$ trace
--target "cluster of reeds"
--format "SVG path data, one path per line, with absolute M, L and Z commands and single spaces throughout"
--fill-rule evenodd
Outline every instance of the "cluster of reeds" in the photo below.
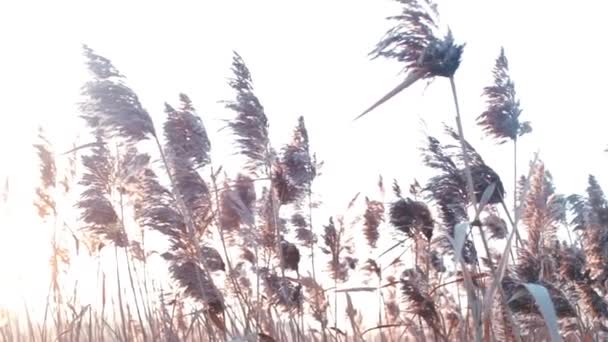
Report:
M 81 116 L 89 129 L 89 142 L 57 155 L 43 133 L 35 147 L 40 158 L 41 183 L 36 190 L 38 212 L 52 227 L 51 280 L 42 322 L 29 316 L 25 325 L 12 316 L 0 328 L 4 340 L 59 341 L 378 341 L 425 340 L 525 341 L 548 340 L 590 341 L 608 339 L 606 289 L 608 277 L 608 201 L 595 177 L 590 176 L 586 195 L 566 195 L 558 193 L 550 173 L 536 154 L 525 176 L 513 180 L 512 206 L 499 175 L 465 138 L 454 77 L 464 50 L 449 30 L 441 33 L 437 8 L 430 0 L 399 0 L 404 10 L 390 19 L 397 23 L 378 44 L 371 54 L 405 63 L 406 80 L 363 113 L 360 118 L 420 79 L 449 78 L 455 107 L 455 128 L 446 123 L 444 135 L 429 136 L 420 156 L 432 175 L 424 185 L 414 181 L 406 194 L 395 180 L 390 195 L 380 177 L 376 195 L 355 196 L 344 211 L 331 217 L 313 219 L 315 207 L 313 185 L 321 166 L 311 149 L 304 118 L 300 116 L 288 144 L 274 147 L 269 137 L 270 125 L 261 101 L 256 95 L 252 76 L 242 57 L 234 53 L 229 84 L 235 96 L 223 103 L 235 115 L 225 122 L 234 137 L 236 152 L 244 157 L 242 168 L 230 173 L 211 159 L 211 142 L 202 120 L 188 96 L 180 93 L 178 106 L 167 105 L 160 131 L 121 73 L 108 60 L 85 46 L 83 50 L 91 76 L 82 90 Z M 501 50 L 492 73 L 495 81 L 482 91 L 488 108 L 478 116 L 479 128 L 500 143 L 513 142 L 513 166 L 517 177 L 517 141 L 532 129 L 530 123 L 519 120 L 521 111 L 505 52 Z M 83 304 L 62 277 L 70 272 L 69 256 L 82 255 L 81 245 L 87 246 L 87 258 L 99 268 L 99 303 Z M 74 194 L 78 217 L 72 217 L 59 205 Z M 111 273 L 99 260 L 113 258 Z M 149 245 L 153 239 L 162 241 L 163 251 Z M 161 269 L 152 265 L 152 259 L 161 257 Z M 365 236 L 364 244 L 354 236 Z

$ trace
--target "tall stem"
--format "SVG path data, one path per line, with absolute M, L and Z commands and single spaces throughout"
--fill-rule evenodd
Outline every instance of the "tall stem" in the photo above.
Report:
M 315 260 L 315 253 L 314 248 L 315 250 L 316 239 L 313 228 L 312 213 L 313 209 L 312 200 L 312 190 L 309 185 L 308 192 L 308 226 L 312 241 L 311 242 L 310 246 L 311 260 L 312 276 L 315 284 L 317 284 Z M 327 342 L 326 324 L 322 323 L 322 341 Z M 317 295 L 315 295 L 315 301 L 319 300 L 318 299 Z
M 469 162 L 469 158 L 464 139 L 464 133 L 462 125 L 459 104 L 457 96 L 456 87 L 453 77 L 450 77 L 450 83 L 456 111 L 456 120 L 459 136 L 459 140 L 461 145 L 465 167 L 465 173 L 467 186 L 470 200 L 476 212 L 477 210 L 477 200 L 475 194 L 474 185 Z M 478 310 L 472 310 L 475 314 L 474 320 L 476 336 L 476 341 L 481 341 L 482 336 L 481 327 L 481 317 L 478 317 Z M 480 232 L 485 249 L 490 263 L 492 263 L 489 251 L 483 230 L 480 227 Z M 462 268 L 466 267 L 463 263 Z M 463 269 L 463 273 L 467 271 Z M 472 298 L 468 300 L 471 302 Z M 469 291 L 472 289 L 466 289 Z
M 516 247 L 518 247 L 521 242 L 521 237 L 520 239 L 519 233 L 517 229 L 517 221 L 518 219 L 516 214 L 517 210 L 517 153 L 517 137 L 513 141 L 513 161 L 514 173 L 513 177 L 514 182 L 513 193 L 513 214 L 515 218 L 514 225 L 513 229 L 515 229 L 516 237 Z
M 465 173 L 469 195 L 474 208 L 477 213 L 483 208 L 478 208 L 477 198 L 476 200 L 474 185 L 470 167 L 469 156 L 466 147 L 464 136 L 464 131 L 462 125 L 459 105 L 454 77 L 450 76 L 450 81 L 456 112 L 456 120 L 458 129 L 465 167 Z M 479 231 L 490 266 L 491 272 L 495 279 L 496 275 L 490 252 L 485 234 L 481 226 L 479 226 Z M 476 322 L 476 339 L 480 341 L 482 336 L 481 325 L 481 317 L 474 317 L 479 322 Z M 499 285 L 499 292 L 504 304 L 506 305 L 506 299 L 502 287 Z M 515 322 L 510 310 L 507 307 L 509 320 L 512 324 Z M 487 329 L 490 322 L 486 320 L 486 327 Z M 515 339 L 520 340 L 518 334 L 517 334 Z M 514 226 L 515 231 L 517 234 L 516 226 Z M 488 340 L 491 336 L 487 336 Z
M 382 312 L 383 305 L 382 300 L 382 276 L 380 275 L 377 280 L 378 280 L 377 284 L 378 302 L 378 326 L 382 326 L 383 325 Z M 383 331 L 380 331 L 380 342 L 384 342 L 387 340 Z
M 175 198 L 179 209 L 184 219 L 187 230 L 187 232 L 195 250 L 196 256 L 201 263 L 203 272 L 208 279 L 212 279 L 209 272 L 209 269 L 202 255 L 199 244 L 196 240 L 195 233 L 196 231 L 194 223 L 192 221 L 192 216 L 184 202 L 178 189 L 165 154 L 159 139 L 155 134 L 154 138 L 171 185 L 171 191 Z M 206 292 L 203 287 L 203 283 L 199 273 L 196 272 L 197 281 L 201 294 L 205 294 Z
M 118 259 L 118 246 L 115 246 L 116 273 L 117 280 L 118 292 L 119 309 L 121 317 L 123 337 L 125 341 L 128 341 L 129 339 L 127 332 L 126 321 L 123 305 L 122 292 L 119 267 L 120 263 Z
M 316 239 L 315 238 L 313 230 L 312 215 L 312 191 L 309 187 L 308 194 L 308 226 L 312 239 L 310 247 L 311 257 L 312 277 L 316 284 L 315 258 L 314 247 Z
M 338 309 L 337 288 L 338 283 L 337 281 L 337 277 L 338 276 L 334 277 L 334 327 L 335 331 L 339 331 L 337 330 L 338 316 Z
M 147 269 L 147 257 L 145 254 L 146 249 L 145 238 L 145 230 L 142 229 L 140 233 L 141 247 L 144 252 L 142 263 L 143 269 L 143 291 L 145 292 L 145 296 L 142 290 L 141 286 L 139 286 L 140 297 L 142 298 L 142 303 L 145 299 L 145 303 L 143 304 L 147 320 L 150 327 L 153 341 L 155 340 L 154 336 L 155 328 L 155 321 L 153 318 L 151 301 L 150 300 L 151 297 L 149 293 L 148 287 L 147 280 L 149 276 Z M 137 268 L 138 267 L 134 267 L 135 276 L 139 279 Z
M 272 215 L 271 219 L 273 225 L 275 229 L 276 239 L 276 244 L 277 252 L 279 257 L 281 274 L 283 283 L 285 280 L 285 265 L 283 253 L 281 246 L 281 239 L 282 241 L 281 231 L 279 225 L 278 215 L 280 206 L 275 203 L 274 192 L 271 180 L 270 193 L 269 191 L 270 199 L 270 204 Z M 271 162 L 270 157 L 271 156 L 269 146 L 266 146 L 266 160 L 265 169 L 267 177 L 272 180 L 272 166 Z
M 513 208 L 514 216 L 517 209 L 517 156 L 517 139 L 514 139 L 513 142 Z
M 248 317 L 244 305 L 247 305 L 251 312 L 251 307 L 249 307 L 247 300 L 243 294 L 240 285 L 234 277 L 232 262 L 227 249 L 223 228 L 218 219 L 216 219 L 216 224 L 228 268 L 228 277 L 235 289 L 242 311 L 245 322 L 245 329 L 248 334 L 250 329 Z M 213 167 L 211 167 L 211 177 L 214 189 L 214 195 L 217 209 L 217 213 L 216 217 L 222 217 L 219 193 L 216 176 Z M 256 314 L 256 335 L 258 332 L 259 321 Z M 257 276 L 259 279 L 259 274 Z
M 131 265 L 128 248 L 128 244 L 124 246 L 124 251 L 130 284 L 133 295 L 133 299 L 135 303 L 136 311 L 141 328 L 143 338 L 144 342 L 148 341 L 140 310 L 137 295 L 135 288 L 134 281 L 131 269 Z M 128 238 L 126 238 L 126 231 L 124 221 L 124 210 L 123 195 L 121 191 L 119 191 L 119 196 L 121 228 L 124 235 L 128 242 Z M 144 299 L 141 297 L 143 304 Z

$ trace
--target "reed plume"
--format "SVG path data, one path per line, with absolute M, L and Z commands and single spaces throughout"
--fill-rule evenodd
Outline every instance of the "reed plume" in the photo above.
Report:
M 366 197 L 365 199 L 366 209 L 364 215 L 364 234 L 369 246 L 375 248 L 380 235 L 378 229 L 384 220 L 384 215 L 385 209 L 383 203 L 375 200 L 371 200 Z
M 249 177 L 242 174 L 238 174 L 232 186 L 229 182 L 225 183 L 220 195 L 221 215 L 219 219 L 222 230 L 226 233 L 230 239 L 243 226 L 250 226 L 254 224 L 254 217 L 257 193 L 256 193 L 253 180 Z
M 56 203 L 52 192 L 57 183 L 57 172 L 54 155 L 51 149 L 51 145 L 45 136 L 45 134 L 40 126 L 38 135 L 39 143 L 33 145 L 35 149 L 36 149 L 40 163 L 39 169 L 41 186 L 36 187 L 36 197 L 34 204 L 38 211 L 38 215 L 42 218 L 46 217 L 49 215 L 55 215 L 57 211 L 56 207 Z M 6 188 L 8 189 L 8 178 L 6 179 Z M 8 190 L 5 192 L 8 196 Z
M 250 72 L 242 58 L 238 53 L 234 52 L 232 67 L 234 77 L 230 79 L 229 84 L 232 89 L 236 92 L 236 99 L 232 101 L 226 101 L 226 107 L 237 114 L 234 120 L 228 122 L 228 125 L 232 130 L 236 138 L 236 143 L 240 153 L 248 158 L 246 166 L 249 171 L 254 175 L 258 174 L 258 169 L 263 169 L 266 176 L 269 176 L 269 161 L 273 160 L 269 146 L 268 126 L 268 121 L 262 105 L 257 97 L 254 93 L 252 78 Z
M 115 180 L 114 170 L 117 162 L 101 139 L 101 137 L 98 137 L 99 144 L 91 149 L 91 154 L 82 156 L 82 161 L 85 171 L 79 184 L 86 187 L 76 205 L 81 211 L 80 218 L 88 231 L 104 239 L 105 243 L 110 242 L 119 247 L 126 247 L 128 244 L 128 240 L 122 227 L 116 210 L 112 201 L 112 194 L 114 190 Z
M 128 142 L 136 142 L 156 135 L 151 117 L 143 107 L 134 91 L 125 84 L 123 77 L 108 59 L 95 53 L 92 49 L 85 45 L 83 50 L 88 68 L 94 78 L 86 83 L 82 90 L 85 100 L 80 104 L 81 116 L 92 129 L 98 129 L 104 131 L 104 136 L 121 138 Z
M 544 250 L 553 248 L 557 240 L 557 229 L 559 225 L 565 223 L 566 219 L 566 201 L 564 196 L 555 193 L 555 189 L 552 181 L 552 177 L 550 173 L 546 171 L 543 164 L 539 162 L 530 182 L 530 186 L 523 210 L 522 217 L 522 222 L 526 226 L 528 234 L 528 240 L 527 247 L 533 254 L 544 254 Z
M 346 281 L 349 276 L 349 271 L 355 268 L 358 260 L 351 256 L 353 253 L 353 248 L 351 244 L 346 241 L 345 234 L 345 228 L 341 218 L 338 222 L 338 228 L 336 228 L 333 217 L 330 217 L 328 224 L 324 226 L 324 233 L 322 236 L 325 247 L 320 248 L 324 253 L 330 255 L 331 259 L 328 264 L 332 279 L 339 281 Z
M 280 243 L 284 225 L 279 219 L 279 212 L 281 201 L 292 200 L 289 196 L 291 188 L 286 174 L 276 156 L 276 152 L 271 148 L 268 133 L 269 124 L 264 109 L 254 92 L 251 74 L 242 58 L 238 53 L 234 52 L 232 66 L 233 77 L 229 80 L 229 84 L 236 94 L 235 100 L 225 101 L 226 108 L 236 112 L 236 117 L 227 123 L 236 138 L 236 143 L 239 153 L 246 157 L 245 169 L 254 177 L 260 177 L 271 179 L 271 189 L 265 189 L 261 196 L 262 202 L 260 212 L 260 216 L 263 222 L 261 243 L 278 256 L 282 277 L 284 277 L 284 267 L 285 263 Z
M 430 241 L 432 237 L 435 223 L 432 217 L 430 210 L 424 202 L 416 201 L 409 198 L 399 198 L 396 202 L 392 203 L 389 211 L 390 223 L 400 231 L 411 237 L 420 232 Z
M 295 271 L 299 273 L 300 252 L 296 245 L 285 240 L 281 240 L 281 247 L 284 260 L 284 265 L 282 266 L 286 269 Z
M 177 110 L 172 107 L 168 104 L 165 104 L 165 110 L 167 118 L 164 124 L 165 137 L 170 145 L 176 157 L 180 158 L 184 158 L 190 161 L 194 169 L 197 169 L 206 166 L 210 161 L 210 154 L 211 145 L 205 128 L 203 122 L 200 117 L 196 112 L 191 100 L 186 94 L 179 94 L 180 106 Z
M 588 180 L 587 197 L 582 197 L 570 196 L 571 209 L 574 213 L 573 222 L 582 232 L 583 246 L 590 275 L 593 280 L 603 284 L 608 278 L 608 270 L 606 267 L 608 257 L 605 252 L 608 245 L 608 204 L 603 191 L 599 184 L 593 175 L 590 175 Z
M 259 271 L 264 281 L 269 300 L 272 305 L 278 305 L 286 311 L 292 311 L 299 310 L 302 304 L 303 299 L 302 290 L 302 284 L 296 284 L 287 278 L 278 276 L 277 274 L 265 268 L 264 268 Z
M 437 6 L 430 0 L 396 0 L 403 5 L 401 14 L 387 18 L 399 22 L 388 31 L 370 54 L 375 58 L 382 57 L 396 60 L 404 64 L 407 75 L 404 81 L 357 117 L 358 119 L 367 114 L 420 79 L 431 79 L 435 77 L 446 77 L 451 78 L 459 67 L 464 46 L 455 43 L 453 36 L 450 30 L 442 38 L 439 34 L 438 15 Z
M 497 58 L 493 70 L 494 84 L 484 88 L 483 94 L 486 98 L 487 104 L 487 108 L 477 119 L 478 123 L 487 134 L 495 139 L 501 144 L 509 140 L 515 141 L 519 137 L 532 131 L 531 125 L 528 121 L 520 122 L 519 118 L 522 111 L 520 107 L 520 103 L 516 95 L 514 83 L 510 76 L 508 60 L 502 47 L 500 54 Z
M 309 230 L 309 223 L 304 216 L 300 213 L 294 213 L 290 220 L 291 225 L 295 227 L 296 235 L 297 240 L 303 245 L 308 247 L 312 246 L 315 242 L 315 238 L 314 234 L 310 228 Z
M 424 279 L 425 277 L 419 269 L 408 269 L 402 272 L 400 280 L 403 299 L 407 306 L 406 312 L 410 313 L 423 319 L 434 332 L 440 336 L 443 336 L 440 323 L 441 319 L 434 302 L 428 292 L 428 285 Z
M 508 230 L 505 220 L 500 217 L 497 213 L 493 212 L 484 218 L 482 222 L 483 227 L 490 232 L 490 238 L 497 239 L 504 239 L 507 235 Z
M 428 194 L 428 199 L 434 201 L 438 207 L 440 216 L 447 236 L 453 237 L 455 224 L 469 221 L 467 210 L 468 206 L 478 202 L 487 188 L 492 184 L 496 185 L 495 190 L 488 200 L 488 204 L 500 203 L 504 195 L 504 189 L 497 173 L 485 163 L 483 159 L 470 144 L 452 129 L 446 126 L 446 133 L 457 141 L 462 140 L 466 149 L 466 155 L 455 145 L 444 145 L 437 139 L 433 137 L 428 137 L 428 145 L 422 149 L 423 158 L 426 166 L 439 171 L 440 173 L 430 178 L 423 191 Z M 466 239 L 464 246 L 463 253 L 468 261 L 473 263 L 477 254 L 471 239 Z M 467 191 L 466 168 L 467 163 L 473 180 L 472 190 L 475 198 L 471 198 L 471 193 Z M 449 249 L 448 241 L 444 241 L 443 245 Z
M 176 189 L 188 211 L 185 215 L 191 215 L 196 231 L 200 234 L 206 230 L 210 222 L 211 208 L 209 189 L 206 183 L 195 169 L 208 165 L 210 144 L 201 119 L 193 113 L 195 113 L 191 103 L 186 95 L 180 94 L 182 110 L 176 110 L 166 104 L 167 119 L 164 126 L 164 132 L 166 143 L 164 150 L 173 181 L 173 185 Z
M 292 136 L 292 141 L 283 148 L 280 156 L 275 166 L 275 179 L 280 185 L 274 187 L 279 189 L 279 198 L 282 204 L 289 204 L 294 203 L 297 207 L 301 206 L 301 202 L 310 191 L 312 183 L 316 175 L 316 164 L 314 159 L 310 152 L 308 133 L 305 124 L 304 119 L 301 115 L 298 119 L 298 124 L 294 130 Z

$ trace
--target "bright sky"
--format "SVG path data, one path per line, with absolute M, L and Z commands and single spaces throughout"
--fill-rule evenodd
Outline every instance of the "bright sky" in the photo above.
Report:
M 288 139 L 299 115 L 304 115 L 314 149 L 325 163 L 324 173 L 316 186 L 328 208 L 343 208 L 356 191 L 372 192 L 378 175 L 382 173 L 388 182 L 396 176 L 405 187 L 414 177 L 425 178 L 418 149 L 424 140 L 422 120 L 426 122 L 428 133 L 439 136 L 441 122 L 453 124 L 454 111 L 448 81 L 441 78 L 425 89 L 423 83 L 408 90 L 354 124 L 350 120 L 402 80 L 400 64 L 382 60 L 370 61 L 367 55 L 391 24 L 383 18 L 399 12 L 398 6 L 390 0 L 228 1 L 116 1 L 90 2 L 7 1 L 0 3 L 0 152 L 4 157 L 0 179 L 10 175 L 13 199 L 10 217 L 14 227 L 0 227 L 1 264 L 16 252 L 5 231 L 18 230 L 23 238 L 38 229 L 23 208 L 31 206 L 32 182 L 38 175 L 31 146 L 39 124 L 43 125 L 59 150 L 68 149 L 81 122 L 75 104 L 86 75 L 79 48 L 83 42 L 113 61 L 160 126 L 164 101 L 175 103 L 179 92 L 188 93 L 203 118 L 212 137 L 224 137 L 217 131 L 229 114 L 217 101 L 232 98 L 226 83 L 233 49 L 241 54 L 252 72 L 257 94 L 266 109 L 277 147 Z M 482 0 L 476 1 L 439 1 L 443 22 L 451 27 L 457 40 L 467 44 L 456 78 L 464 121 L 465 135 L 502 176 L 511 196 L 511 145 L 496 147 L 488 139 L 483 140 L 474 120 L 483 110 L 482 88 L 491 83 L 491 69 L 502 45 L 505 49 L 523 108 L 523 119 L 531 121 L 535 131 L 521 140 L 520 166 L 524 164 L 538 148 L 560 191 L 569 193 L 585 189 L 587 173 L 594 173 L 606 185 L 607 154 L 602 151 L 608 144 L 604 120 L 608 54 L 603 33 L 607 32 L 602 1 L 579 1 L 574 7 L 570 1 Z M 216 163 L 222 163 L 233 150 L 228 140 L 212 139 Z

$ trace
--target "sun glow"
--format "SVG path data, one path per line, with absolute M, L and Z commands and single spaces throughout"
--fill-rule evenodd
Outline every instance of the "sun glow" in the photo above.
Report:
M 14 201 L 9 194 L 7 203 L 3 203 L 0 218 L 1 233 L 0 238 L 0 266 L 2 277 L 0 296 L 0 307 L 11 310 L 22 309 L 26 300 L 31 303 L 44 303 L 47 289 L 50 282 L 49 262 L 52 250 L 49 242 L 51 237 L 50 230 L 42 224 L 32 209 L 32 203 L 21 203 Z

